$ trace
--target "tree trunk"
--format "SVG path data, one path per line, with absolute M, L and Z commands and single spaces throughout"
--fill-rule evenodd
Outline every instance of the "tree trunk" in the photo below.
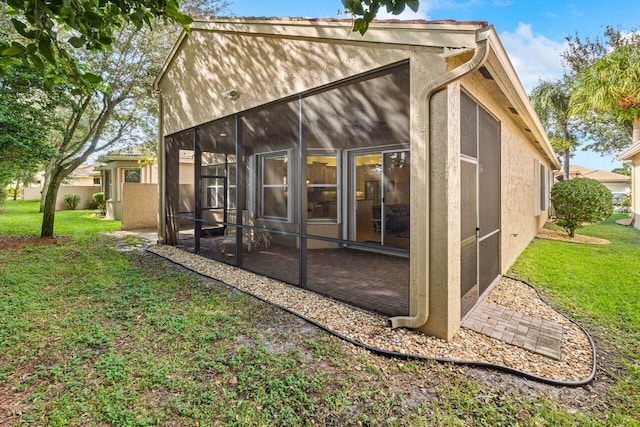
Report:
M 570 167 L 571 147 L 567 147 L 563 153 L 564 157 L 563 158 L 563 173 L 565 181 L 570 179 Z M 567 123 L 562 123 L 563 135 L 563 140 L 568 141 L 570 136 Z
M 42 183 L 41 199 L 39 212 L 43 214 L 45 207 L 45 203 L 49 186 L 50 186 L 52 166 L 49 162 L 45 167 L 44 179 Z
M 46 191 L 46 197 L 43 209 L 43 216 L 41 232 L 41 237 L 53 237 L 55 216 L 56 208 L 57 194 L 63 178 L 59 172 L 52 176 Z
M 563 174 L 564 180 L 569 180 L 570 178 L 570 159 L 571 155 L 570 148 L 568 148 L 564 150 L 563 155 Z
M 634 145 L 640 142 L 640 117 L 639 117 L 633 121 L 632 126 L 632 145 Z
M 13 200 L 16 201 L 17 199 L 17 192 L 19 188 L 20 181 L 18 178 L 16 181 L 14 192 Z

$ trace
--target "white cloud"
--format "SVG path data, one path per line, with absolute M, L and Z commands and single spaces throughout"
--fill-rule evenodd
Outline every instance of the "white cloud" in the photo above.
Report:
M 566 41 L 554 41 L 533 32 L 531 24 L 519 23 L 515 32 L 501 32 L 500 38 L 523 85 L 528 93 L 542 80 L 558 80 L 562 75 L 561 53 L 568 47 Z

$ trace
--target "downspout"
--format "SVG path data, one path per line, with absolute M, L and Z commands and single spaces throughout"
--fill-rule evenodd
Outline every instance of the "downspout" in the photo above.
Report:
M 164 108 L 162 94 L 158 86 L 156 85 L 155 89 L 158 99 L 158 142 L 157 147 L 158 181 L 158 238 L 158 244 L 165 244 L 166 240 L 166 208 L 165 203 L 166 161 L 165 156 L 166 150 L 163 137 L 164 117 Z
M 490 53 L 489 38 L 493 28 L 489 26 L 476 31 L 476 48 L 473 57 L 467 62 L 441 75 L 428 83 L 421 95 L 423 102 L 425 137 L 425 148 L 428 152 L 430 145 L 430 101 L 433 94 L 453 82 L 474 71 L 484 63 Z M 404 327 L 409 328 L 420 328 L 426 323 L 429 317 L 429 246 L 427 243 L 425 257 L 424 259 L 426 267 L 426 280 L 419 283 L 417 307 L 417 313 L 413 316 L 401 316 L 390 318 L 392 328 Z M 427 214 L 426 223 L 429 224 L 429 209 L 427 209 L 426 216 Z M 430 171 L 426 171 L 427 177 Z M 427 155 L 427 165 L 429 162 Z

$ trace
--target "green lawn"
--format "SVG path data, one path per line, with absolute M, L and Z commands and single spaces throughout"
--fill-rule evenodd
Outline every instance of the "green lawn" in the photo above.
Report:
M 614 374 L 618 380 L 612 390 L 610 398 L 620 406 L 620 411 L 634 414 L 636 420 L 640 419 L 640 231 L 616 224 L 615 220 L 625 216 L 615 213 L 608 221 L 578 229 L 577 233 L 611 240 L 611 245 L 585 245 L 547 240 L 534 240 L 511 268 L 510 274 L 531 284 L 548 296 L 555 306 L 570 314 L 588 328 L 601 346 L 613 345 L 616 351 L 613 357 L 617 366 L 605 366 L 609 370 L 622 369 Z
M 536 384 L 501 373 L 423 362 L 411 362 L 378 357 L 338 340 L 277 309 L 182 270 L 152 255 L 126 249 L 136 242 L 119 240 L 100 232 L 119 228 L 119 223 L 99 219 L 90 211 L 59 212 L 56 217 L 56 234 L 70 236 L 48 245 L 27 244 L 0 250 L 0 425 L 338 425 L 506 425 L 634 425 L 640 417 L 638 402 L 638 285 L 637 267 L 640 254 L 640 233 L 609 222 L 580 231 L 613 240 L 607 247 L 584 247 L 561 242 L 534 241 L 510 272 L 531 281 L 562 308 L 585 322 L 607 349 L 606 375 L 599 375 L 595 385 L 583 388 L 561 389 Z M 36 202 L 8 202 L 0 214 L 0 242 L 16 242 L 15 236 L 38 236 L 40 225 Z M 562 275 L 563 259 L 583 264 Z M 616 271 L 602 273 L 617 258 Z
M 18 201 L 7 201 L 4 207 L 0 207 L 0 234 L 9 235 L 39 236 L 42 223 L 42 214 L 38 212 L 39 208 L 39 201 Z M 93 210 L 64 210 L 56 212 L 54 234 L 60 236 L 80 236 L 105 231 L 119 230 L 121 226 L 120 221 L 112 221 L 99 218 Z
M 605 222 L 578 229 L 577 233 L 611 240 L 611 245 L 585 245 L 545 240 L 535 240 L 519 258 L 511 270 L 511 274 L 524 280 L 553 296 L 556 303 L 562 308 L 598 327 L 605 331 L 610 331 L 617 335 L 625 331 L 625 339 L 630 338 L 638 339 L 640 335 L 640 231 L 615 224 L 615 219 L 619 219 L 623 215 L 615 215 Z

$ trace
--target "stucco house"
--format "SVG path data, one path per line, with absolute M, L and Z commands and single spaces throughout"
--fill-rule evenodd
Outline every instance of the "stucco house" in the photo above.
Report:
M 604 185 L 614 194 L 630 194 L 631 190 L 631 177 L 626 175 L 603 170 L 592 169 L 576 165 L 570 165 L 569 178 L 584 177 L 594 179 L 600 182 Z M 563 171 L 557 171 L 554 175 L 556 181 L 561 181 L 564 177 Z
M 621 153 L 619 159 L 628 163 L 631 167 L 631 199 L 632 223 L 636 228 L 640 229 L 640 149 L 640 143 L 637 143 Z
M 102 164 L 97 168 L 101 174 L 102 187 L 107 205 L 107 218 L 121 220 L 123 209 L 123 197 L 124 187 L 125 183 L 147 184 L 157 185 L 157 167 L 155 163 L 149 164 L 140 164 L 143 159 L 142 147 L 139 145 L 135 145 L 112 150 L 98 157 L 97 161 Z
M 101 190 L 105 193 L 106 207 L 106 218 L 122 220 L 122 229 L 126 230 L 144 228 L 155 227 L 159 224 L 157 219 L 158 209 L 158 169 L 156 161 L 145 161 L 141 144 L 112 150 L 98 157 L 100 165 L 95 168 L 99 171 L 102 185 Z M 182 152 L 179 159 L 180 183 L 188 187 L 193 181 L 193 157 L 191 152 Z
M 451 340 L 464 317 L 484 293 L 507 270 L 547 220 L 552 171 L 560 165 L 495 30 L 484 22 L 377 21 L 364 36 L 349 31 L 351 20 L 217 18 L 194 21 L 190 34 L 181 35 L 155 83 L 160 101 L 159 179 L 160 193 L 159 241 L 388 315 L 392 326 L 413 328 Z M 193 209 L 188 207 L 178 185 L 180 150 L 192 150 L 195 164 Z

